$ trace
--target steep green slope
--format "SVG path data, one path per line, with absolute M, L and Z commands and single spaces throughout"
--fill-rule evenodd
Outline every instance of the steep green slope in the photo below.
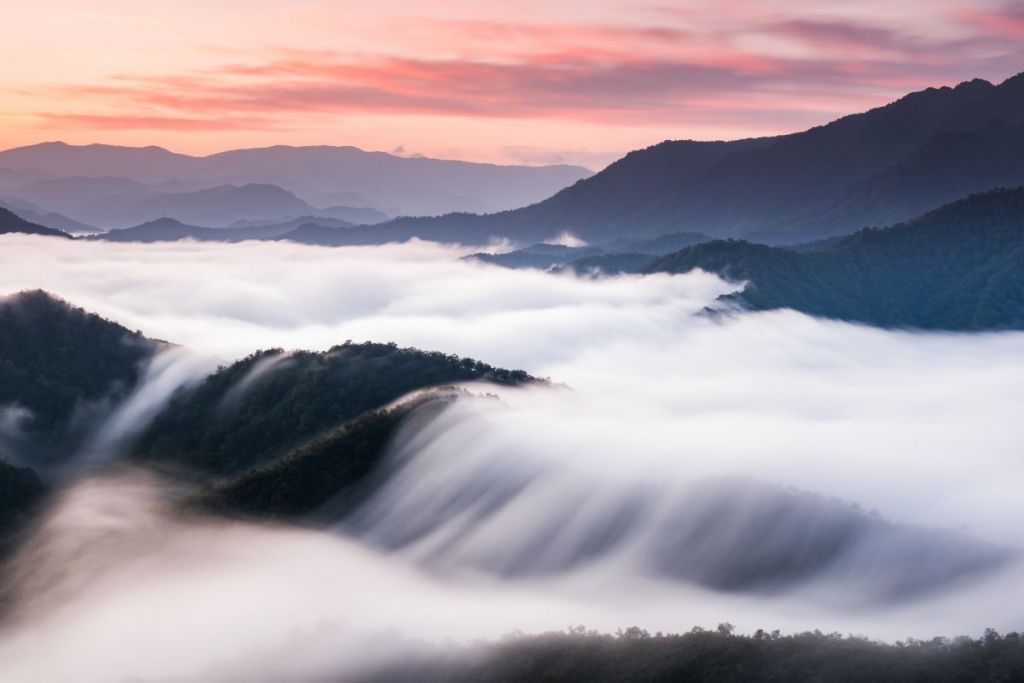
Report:
M 357 489 L 382 463 L 387 447 L 399 429 L 412 414 L 445 402 L 442 397 L 426 397 L 393 408 L 365 413 L 333 432 L 261 468 L 256 469 L 206 490 L 198 499 L 199 503 L 217 511 L 253 517 L 288 519 L 307 514 L 332 501 L 337 505 L 337 517 L 349 509 L 359 497 Z
M 323 353 L 301 352 L 286 354 L 279 350 L 262 351 L 217 372 L 193 389 L 179 393 L 141 436 L 134 456 L 140 462 L 197 470 L 215 476 L 232 475 L 273 459 L 370 410 L 379 409 L 413 391 L 437 385 L 480 380 L 512 385 L 530 380 L 526 372 L 502 370 L 471 359 L 377 343 L 347 343 Z
M 5 410 L 13 423 L 7 433 L 9 453 L 15 457 L 17 445 L 32 446 L 33 458 L 59 455 L 58 450 L 72 448 L 88 427 L 89 417 L 121 398 L 138 382 L 143 364 L 164 346 L 117 324 L 74 307 L 41 291 L 31 291 L 0 298 L 0 408 Z
M 12 536 L 27 521 L 31 514 L 40 504 L 46 492 L 46 488 L 38 476 L 31 468 L 17 467 L 11 464 L 0 455 L 0 556 L 7 550 Z

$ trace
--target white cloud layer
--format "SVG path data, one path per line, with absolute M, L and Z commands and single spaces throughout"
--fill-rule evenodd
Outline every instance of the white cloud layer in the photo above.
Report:
M 1024 410 L 1024 335 L 1017 333 L 959 335 L 885 331 L 782 312 L 743 314 L 717 321 L 693 314 L 735 287 L 703 273 L 588 280 L 458 261 L 461 251 L 425 244 L 333 250 L 278 243 L 120 245 L 0 237 L 0 293 L 40 287 L 142 332 L 229 360 L 263 347 L 324 349 L 347 339 L 389 341 L 464 355 L 549 377 L 568 388 L 501 391 L 504 401 L 462 402 L 400 448 L 394 456 L 410 468 L 375 500 L 406 523 L 419 496 L 435 501 L 482 484 L 481 472 L 505 484 L 530 471 L 529 484 L 488 521 L 439 519 L 436 531 L 458 541 L 446 546 L 437 535 L 385 555 L 351 539 L 304 532 L 166 521 L 158 511 L 145 532 L 125 531 L 126 545 L 96 553 L 133 560 L 96 574 L 59 605 L 41 607 L 0 641 L 0 666 L 20 674 L 46 661 L 48 680 L 59 680 L 59 661 L 96 661 L 94 681 L 173 674 L 178 666 L 196 673 L 214 661 L 272 648 L 321 621 L 359 623 L 370 631 L 393 627 L 451 637 L 491 636 L 516 628 L 535 630 L 579 623 L 610 629 L 631 624 L 677 631 L 728 620 L 744 628 L 836 628 L 885 637 L 948 635 L 1019 625 L 1024 612 L 1005 598 L 1021 591 L 1019 520 L 1024 514 L 1020 416 Z M 645 524 L 601 560 L 539 577 L 509 579 L 470 559 L 510 553 L 518 540 L 555 528 L 578 540 L 636 494 L 662 514 L 712 481 L 737 475 L 858 503 L 894 522 L 941 530 L 943 538 L 960 538 L 953 530 L 1006 552 L 1009 560 L 897 602 L 853 606 L 834 597 L 861 576 L 905 579 L 959 557 L 925 539 L 919 547 L 887 532 L 871 533 L 813 580 L 765 597 L 717 592 L 647 574 L 636 560 L 664 542 Z M 359 533 L 374 544 L 402 526 L 369 505 Z M 420 568 L 440 548 L 450 548 L 441 577 Z M 122 655 L 89 655 L 116 635 Z M 140 390 L 136 397 L 159 395 L 185 366 L 177 366 L 160 387 Z M 169 615 L 143 629 L 127 627 L 150 612 Z M 330 667 L 347 654 L 308 658 Z M 128 504 L 146 508 L 148 492 Z

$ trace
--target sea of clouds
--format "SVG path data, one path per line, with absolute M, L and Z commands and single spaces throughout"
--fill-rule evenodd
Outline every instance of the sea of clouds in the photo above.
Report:
M 237 680 L 243 672 L 300 681 L 374 665 L 424 643 L 403 640 L 492 637 L 517 629 L 536 631 L 578 623 L 609 630 L 634 624 L 673 632 L 729 620 L 744 630 L 821 628 L 888 638 L 979 633 L 984 627 L 1019 628 L 1024 610 L 1009 599 L 1024 587 L 1019 526 L 1024 510 L 1020 415 L 1024 413 L 1024 335 L 891 332 L 789 312 L 705 314 L 719 296 L 741 286 L 704 273 L 589 278 L 499 268 L 460 259 L 463 250 L 423 243 L 334 249 L 275 243 L 123 245 L 5 236 L 0 243 L 0 294 L 38 287 L 143 333 L 184 346 L 153 362 L 146 381 L 98 432 L 90 458 L 112 457 L 176 386 L 258 348 L 325 349 L 349 339 L 383 341 L 464 355 L 552 379 L 552 386 L 500 391 L 501 399 L 462 400 L 393 446 L 388 482 L 356 514 L 327 533 L 178 518 L 163 502 L 162 483 L 140 474 L 86 480 L 68 490 L 14 567 L 21 605 L 0 636 L 0 668 L 18 680 Z

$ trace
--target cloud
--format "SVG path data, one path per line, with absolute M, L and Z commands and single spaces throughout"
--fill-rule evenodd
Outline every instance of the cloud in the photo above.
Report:
M 1024 3 L 1019 0 L 1005 3 L 993 8 L 974 8 L 964 9 L 960 15 L 967 21 L 985 32 L 1000 38 L 1019 41 L 1024 39 Z
M 545 119 L 609 125 L 708 124 L 720 116 L 746 122 L 751 129 L 792 130 L 819 120 L 822 110 L 837 115 L 872 106 L 910 90 L 996 72 L 1001 76 L 1019 70 L 1022 53 L 1016 33 L 1019 5 L 993 9 L 938 8 L 931 27 L 951 25 L 956 17 L 967 17 L 957 31 L 897 28 L 880 17 L 820 13 L 793 16 L 744 8 L 728 26 L 698 21 L 685 25 L 679 17 L 664 25 L 569 22 L 427 21 L 408 37 L 412 47 L 389 54 L 352 54 L 341 51 L 285 49 L 262 51 L 250 61 L 212 64 L 201 70 L 178 73 L 124 73 L 101 84 L 53 87 L 50 94 L 86 102 L 85 110 L 39 112 L 42 125 L 74 124 L 93 129 L 214 130 L 236 126 L 286 130 L 296 115 L 374 114 L 495 119 Z
M 561 386 L 500 391 L 501 399 L 464 400 L 394 445 L 389 483 L 334 534 L 169 517 L 156 481 L 90 480 L 68 493 L 21 559 L 23 611 L 0 635 L 0 678 L 52 681 L 72 665 L 80 681 L 185 676 L 206 680 L 246 679 L 249 665 L 293 681 L 380 662 L 374 632 L 465 638 L 584 624 L 608 630 L 631 624 L 676 631 L 729 620 L 744 630 L 823 628 L 890 638 L 961 634 L 1015 627 L 1024 615 L 1012 600 L 1022 585 L 1019 431 L 1024 333 L 960 335 L 886 331 L 779 311 L 713 319 L 695 314 L 735 286 L 703 273 L 590 279 L 502 269 L 458 259 L 466 251 L 423 243 L 338 249 L 267 243 L 131 245 L 59 242 L 28 236 L 4 236 L 0 293 L 39 286 L 141 331 L 229 360 L 263 347 L 323 349 L 347 339 L 387 341 L 452 352 L 550 377 Z

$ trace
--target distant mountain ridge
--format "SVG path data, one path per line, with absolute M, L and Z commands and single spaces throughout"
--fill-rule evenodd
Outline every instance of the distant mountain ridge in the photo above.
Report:
M 306 215 L 317 210 L 299 199 L 294 194 L 274 185 L 262 184 L 220 185 L 199 190 L 137 198 L 130 195 L 110 197 L 90 203 L 81 211 L 84 218 L 93 223 L 114 228 L 126 227 L 166 217 L 193 224 L 215 227 L 229 224 L 239 220 L 251 220 L 274 216 Z
M 250 227 L 306 218 L 298 223 L 342 219 L 345 225 L 377 223 L 388 220 L 389 216 L 371 207 L 341 206 L 315 207 L 299 199 L 294 193 L 271 184 L 222 185 L 193 189 L 194 183 L 175 181 L 147 184 L 116 177 L 74 177 L 41 180 L 15 190 L 18 196 L 0 196 L 0 204 L 6 204 L 24 217 L 38 217 L 51 227 L 69 226 L 77 232 L 103 232 L 94 225 L 110 229 L 124 228 L 163 218 L 169 218 L 204 227 Z M 75 215 L 86 223 L 75 221 L 57 213 L 43 213 L 42 206 Z
M 428 215 L 459 211 L 495 211 L 523 206 L 539 200 L 593 173 L 579 166 L 510 166 L 414 157 L 401 157 L 381 152 L 369 152 L 353 147 L 297 147 L 281 146 L 227 151 L 206 156 L 188 156 L 157 147 L 130 148 L 105 145 L 75 146 L 60 142 L 49 142 L 0 152 L 0 169 L 63 177 L 119 178 L 146 184 L 176 181 L 188 183 L 187 192 L 218 185 L 276 185 L 297 195 L 301 200 L 315 206 L 351 205 L 353 199 L 364 198 L 373 206 L 389 214 Z
M 292 230 L 291 223 L 262 225 L 234 228 L 210 228 L 186 224 L 171 218 L 161 218 L 128 228 L 111 230 L 84 238 L 95 241 L 143 243 L 173 242 L 185 239 L 214 242 L 240 242 L 250 240 L 264 240 L 275 239 Z
M 477 252 L 463 258 L 510 268 L 530 268 L 555 271 L 569 269 L 580 274 L 613 274 L 639 272 L 659 255 L 665 255 L 686 247 L 713 240 L 706 235 L 698 233 L 671 233 L 647 240 L 623 241 L 605 249 L 583 246 L 572 247 L 563 245 L 542 243 L 511 251 L 500 253 Z

